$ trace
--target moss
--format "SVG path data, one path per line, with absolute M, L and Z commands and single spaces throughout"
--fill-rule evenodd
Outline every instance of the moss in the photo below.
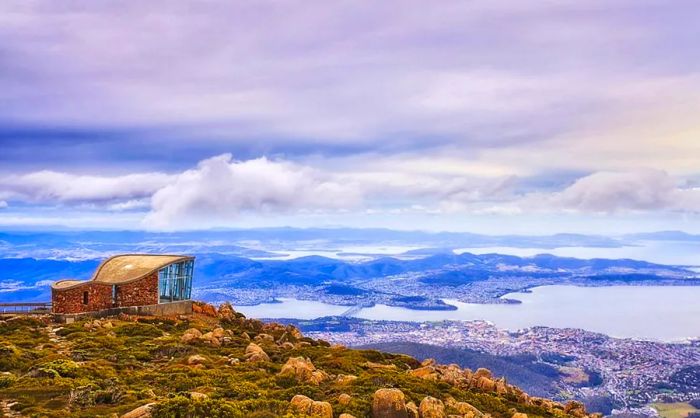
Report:
M 48 376 L 53 377 L 77 377 L 78 372 L 79 368 L 78 364 L 71 360 L 63 359 L 59 359 L 41 365 L 36 369 Z
M 292 338 L 287 327 L 277 327 L 237 316 L 221 324 L 214 318 L 196 316 L 189 320 L 182 321 L 159 318 L 140 319 L 136 322 L 112 318 L 113 328 L 91 327 L 80 321 L 65 326 L 56 333 L 62 341 L 51 343 L 48 339 L 48 328 L 40 321 L 32 320 L 0 325 L 0 368 L 11 371 L 12 375 L 0 375 L 0 398 L 17 400 L 17 410 L 26 416 L 77 417 L 120 415 L 146 403 L 158 401 L 153 417 L 293 417 L 288 411 L 289 401 L 294 395 L 303 394 L 315 400 L 330 402 L 336 416 L 344 412 L 360 417 L 369 415 L 373 393 L 379 388 L 392 387 L 401 389 L 409 400 L 419 403 L 426 395 L 443 399 L 450 395 L 459 401 L 466 401 L 497 418 L 510 418 L 513 408 L 532 416 L 564 416 L 563 412 L 548 413 L 539 406 L 519 404 L 516 398 L 460 389 L 446 383 L 423 380 L 406 373 L 406 369 L 418 367 L 418 362 L 410 357 L 369 350 L 333 349 L 325 343 L 303 338 L 310 345 L 286 350 L 273 343 L 260 343 L 270 357 L 270 362 L 229 364 L 228 356 L 242 359 L 250 338 L 263 333 L 272 335 L 275 340 Z M 302 384 L 293 378 L 278 376 L 283 363 L 293 356 L 309 357 L 316 367 L 332 375 L 356 375 L 358 380 L 342 385 L 331 379 L 318 385 Z M 179 339 L 188 328 L 194 327 L 207 332 L 222 324 L 233 335 L 223 347 L 214 347 L 201 343 L 184 345 Z M 197 353 L 208 358 L 206 365 L 187 366 L 187 357 Z M 342 406 L 336 401 L 340 393 L 350 393 L 353 400 Z M 193 391 L 208 394 L 208 400 L 193 400 L 187 394 Z M 396 368 L 378 368 L 371 363 L 388 366 Z M 27 343 L 35 335 L 39 342 Z

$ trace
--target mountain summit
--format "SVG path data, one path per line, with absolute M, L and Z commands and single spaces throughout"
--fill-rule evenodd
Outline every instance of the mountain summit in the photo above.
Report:
M 0 416 L 83 417 L 263 417 L 386 418 L 497 417 L 508 418 L 543 417 L 589 417 L 581 403 L 570 401 L 564 405 L 545 399 L 533 397 L 485 369 L 471 370 L 427 360 L 421 363 L 412 357 L 369 350 L 354 350 L 305 337 L 294 327 L 248 319 L 225 303 L 218 308 L 204 303 L 195 303 L 194 314 L 172 318 L 121 316 L 98 319 L 85 319 L 64 325 L 54 324 L 49 317 L 10 317 L 0 321 Z

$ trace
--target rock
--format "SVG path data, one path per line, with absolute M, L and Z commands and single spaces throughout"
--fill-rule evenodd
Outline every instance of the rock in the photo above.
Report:
M 524 413 L 517 412 L 512 415 L 512 418 L 528 418 L 528 415 Z
M 436 360 L 432 358 L 428 358 L 424 360 L 421 362 L 421 366 L 425 367 L 429 366 L 433 366 L 436 365 Z
M 295 339 L 299 339 L 303 338 L 303 335 L 299 329 L 292 325 L 288 325 L 286 328 L 288 334 Z
M 495 381 L 495 390 L 499 395 L 503 395 L 507 393 L 508 393 L 508 386 L 504 378 L 502 378 Z
M 212 331 L 212 335 L 216 338 L 220 339 L 227 335 L 224 329 L 220 327 L 217 327 Z
M 151 409 L 154 403 L 150 403 L 145 405 L 144 405 L 122 415 L 121 418 L 151 418 Z
M 190 328 L 183 334 L 180 340 L 183 343 L 189 344 L 194 342 L 198 340 L 202 335 L 202 334 L 198 329 L 194 328 Z
M 219 306 L 218 310 L 217 315 L 219 319 L 227 321 L 231 321 L 236 318 L 236 314 L 234 310 L 229 302 L 224 302 Z
M 445 407 L 442 401 L 436 398 L 430 396 L 426 396 L 421 402 L 419 408 L 420 418 L 445 418 Z
M 287 350 L 293 350 L 294 348 L 294 344 L 290 342 L 284 342 L 281 346 L 282 349 Z
M 352 415 L 347 413 L 343 413 L 339 415 L 339 418 L 354 418 L 356 417 Z
M 298 381 L 317 385 L 322 382 L 328 379 L 330 377 L 324 372 L 316 369 L 312 362 L 308 359 L 304 359 L 303 357 L 290 357 L 283 366 L 279 374 L 281 376 L 286 376 L 295 378 Z
M 465 376 L 464 372 L 459 366 L 455 364 L 440 367 L 439 371 L 440 373 L 440 380 L 441 380 L 453 385 L 458 386 L 462 383 L 465 383 L 467 379 Z
M 382 364 L 368 361 L 364 363 L 363 362 L 362 366 L 372 369 L 382 369 L 386 370 L 389 369 L 393 370 L 398 368 L 395 364 Z
M 409 371 L 408 373 L 416 377 L 427 380 L 438 381 L 438 374 L 435 368 L 431 366 L 425 366 Z
M 203 400 L 209 398 L 209 396 L 203 393 L 197 392 L 189 392 L 189 397 L 193 400 Z
M 474 417 L 482 417 L 484 414 L 474 406 L 466 402 L 456 402 L 453 398 L 449 397 L 446 402 L 447 406 L 457 411 L 460 415 Z
M 245 351 L 245 355 L 246 361 L 251 362 L 266 361 L 270 361 L 269 357 L 261 347 L 254 343 L 250 343 L 247 347 Z
M 343 393 L 344 394 L 340 394 L 338 398 L 338 403 L 342 405 L 347 405 L 352 401 L 352 397 L 350 395 Z
M 485 377 L 489 379 L 493 378 L 491 371 L 487 369 L 483 368 L 478 368 L 474 374 L 475 379 L 476 378 Z
M 192 355 L 188 357 L 187 362 L 188 365 L 198 365 L 206 363 L 208 361 L 207 358 L 201 355 Z
M 345 375 L 341 374 L 336 377 L 336 382 L 341 385 L 346 385 L 356 380 L 358 377 L 354 375 Z
M 372 418 L 408 418 L 409 416 L 406 408 L 405 397 L 402 391 L 398 389 L 379 389 L 374 393 L 372 403 Z
M 264 343 L 268 342 L 270 343 L 274 343 L 274 337 L 268 334 L 266 334 L 262 333 L 262 334 L 257 335 L 254 340 L 255 342 L 260 343 Z
M 418 407 L 415 404 L 415 403 L 411 401 L 406 404 L 406 408 L 408 416 L 408 418 L 420 418 Z
M 220 347 L 221 345 L 221 341 L 217 338 L 215 336 L 212 332 L 208 332 L 204 334 L 203 334 L 200 339 L 205 343 L 212 346 L 213 347 Z
M 330 403 L 326 402 L 315 401 L 303 395 L 295 395 L 290 402 L 290 410 L 298 414 L 304 414 L 311 417 L 328 418 L 333 418 L 333 412 Z
M 582 403 L 578 401 L 570 400 L 564 406 L 564 412 L 565 412 L 576 417 L 584 417 L 587 415 L 585 407 Z
M 496 383 L 491 379 L 485 376 L 476 377 L 476 375 L 475 374 L 476 381 L 475 379 L 474 385 L 475 387 L 484 391 L 495 391 L 496 389 Z

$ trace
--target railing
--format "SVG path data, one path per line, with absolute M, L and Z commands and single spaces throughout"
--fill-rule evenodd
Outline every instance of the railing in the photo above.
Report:
M 31 303 L 17 302 L 15 303 L 0 303 L 0 315 L 5 314 L 14 314 L 33 315 L 46 314 L 51 313 L 52 305 L 51 303 L 47 303 L 37 302 Z

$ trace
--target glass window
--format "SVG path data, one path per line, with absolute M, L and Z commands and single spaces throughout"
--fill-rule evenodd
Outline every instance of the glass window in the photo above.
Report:
M 159 302 L 163 303 L 181 300 L 186 300 L 191 298 L 191 291 L 194 260 L 188 260 L 178 263 L 174 263 L 163 268 L 159 272 Z

